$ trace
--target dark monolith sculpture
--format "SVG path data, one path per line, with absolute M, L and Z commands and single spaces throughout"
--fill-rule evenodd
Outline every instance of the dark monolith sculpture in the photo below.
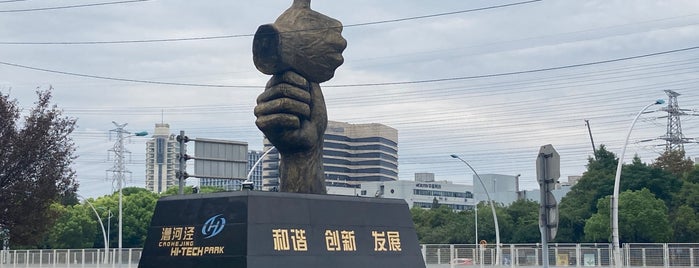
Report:
M 339 21 L 312 10 L 310 6 L 310 0 L 295 0 L 290 8 L 283 13 L 274 23 L 260 26 L 257 31 L 253 43 L 253 59 L 256 67 L 263 73 L 272 75 L 263 93 L 258 97 L 255 109 L 256 124 L 281 154 L 280 171 L 280 191 L 285 192 L 310 193 L 322 194 L 326 193 L 322 163 L 323 135 L 327 125 L 327 113 L 324 98 L 319 84 L 332 78 L 336 69 L 343 63 L 342 53 L 346 46 L 346 41 L 341 35 L 342 25 Z

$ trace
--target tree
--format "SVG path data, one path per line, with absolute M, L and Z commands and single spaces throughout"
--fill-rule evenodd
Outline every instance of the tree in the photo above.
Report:
M 685 180 L 682 185 L 681 189 L 675 194 L 672 203 L 670 216 L 670 220 L 674 231 L 673 237 L 673 242 L 692 242 L 699 241 L 699 212 L 699 188 L 699 184 Z
M 572 242 L 582 242 L 584 233 L 585 221 L 595 213 L 597 212 L 597 204 L 599 199 L 612 194 L 613 190 L 615 172 L 617 164 L 617 157 L 611 152 L 606 150 L 605 146 L 601 145 L 599 149 L 595 152 L 595 158 L 588 158 L 587 170 L 579 181 L 564 198 L 560 201 L 559 218 L 559 228 L 555 241 Z
M 510 238 L 508 240 L 509 243 L 537 243 L 541 241 L 541 236 L 539 228 L 539 203 L 529 200 L 522 199 L 514 202 L 506 208 L 506 212 L 511 218 L 513 227 Z
M 692 170 L 688 172 L 684 179 L 686 181 L 694 183 L 699 183 L 699 164 L 698 164 L 694 166 Z
M 123 243 L 124 247 L 143 247 L 154 211 L 156 203 L 159 197 L 157 194 L 142 188 L 131 187 L 129 188 L 124 188 L 123 207 Z
M 673 194 L 680 190 L 682 184 L 681 179 L 658 167 L 651 166 L 644 164 L 636 155 L 630 165 L 625 165 L 623 168 L 620 183 L 621 191 L 630 190 L 640 190 L 645 188 L 649 190 L 658 198 L 665 201 L 666 205 L 670 206 Z
M 226 190 L 220 187 L 206 186 L 199 186 L 199 188 L 198 193 L 203 194 L 208 193 L 223 192 Z M 179 187 L 170 187 L 163 193 L 162 194 L 163 196 L 176 195 L 177 195 L 179 191 Z M 185 186 L 183 189 L 183 194 L 193 194 L 194 192 L 193 186 Z
M 10 245 L 15 246 L 30 246 L 37 245 L 58 216 L 50 208 L 51 204 L 57 201 L 68 203 L 75 203 L 75 194 L 78 186 L 71 165 L 74 159 L 75 145 L 70 136 L 75 127 L 76 120 L 62 115 L 62 111 L 55 106 L 51 106 L 51 89 L 45 91 L 37 90 L 38 99 L 28 115 L 20 122 L 20 109 L 16 100 L 11 100 L 9 95 L 0 94 L 0 137 L 2 141 L 0 151 L 0 218 L 0 225 L 10 230 Z
M 694 164 L 692 160 L 685 156 L 685 150 L 667 150 L 662 153 L 655 161 L 652 165 L 653 167 L 660 168 L 672 174 L 678 178 L 682 178 L 694 168 Z
M 644 188 L 639 191 L 633 191 L 629 190 L 621 193 L 619 197 L 619 231 L 620 241 L 624 243 L 661 243 L 668 242 L 672 235 L 672 229 L 668 220 L 668 210 L 664 202 L 653 195 L 650 190 Z M 610 222 L 610 215 L 611 197 L 606 197 L 598 201 L 598 212 L 593 215 L 587 220 L 584 228 L 585 238 L 588 242 L 609 242 L 611 237 Z
M 91 208 L 86 204 L 71 205 L 66 207 L 58 203 L 53 203 L 52 208 L 58 211 L 61 215 L 48 233 L 47 241 L 45 246 L 48 248 L 60 249 L 89 248 L 94 246 L 94 237 L 99 234 L 100 239 L 102 239 L 102 235 L 99 225 Z

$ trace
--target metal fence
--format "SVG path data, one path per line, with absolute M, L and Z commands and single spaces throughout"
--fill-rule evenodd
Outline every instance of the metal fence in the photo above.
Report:
M 664 243 L 666 244 L 624 244 L 621 249 L 623 266 L 636 267 L 694 267 L 699 266 L 699 244 Z M 453 262 L 463 265 L 488 266 L 493 266 L 497 264 L 496 249 L 494 245 L 478 246 L 474 244 L 466 245 L 441 245 L 422 245 L 422 252 L 427 266 L 438 267 L 449 265 Z M 550 266 L 567 267 L 608 267 L 613 266 L 612 244 L 567 244 L 551 243 L 549 247 L 549 262 Z M 509 244 L 501 246 L 500 267 L 516 267 L 539 266 L 543 265 L 542 258 L 542 248 L 540 244 Z
M 117 249 L 111 249 L 105 254 L 105 249 L 45 249 L 43 250 L 4 250 L 0 251 L 0 264 L 2 268 L 43 267 L 49 268 L 58 267 L 77 267 L 117 267 L 119 257 Z M 142 250 L 141 248 L 126 248 L 121 251 L 121 267 L 126 268 L 136 268 L 140 259 Z
M 110 249 L 106 255 L 103 249 L 52 249 L 48 250 L 6 250 L 0 251 L 0 264 L 1 268 L 44 267 L 48 268 L 93 267 L 117 267 L 118 254 L 116 249 Z M 622 249 L 623 266 L 636 267 L 699 267 L 699 244 L 665 243 L 667 244 L 623 244 Z M 497 251 L 494 245 L 479 246 L 472 244 L 461 245 L 457 244 L 428 244 L 420 246 L 427 267 L 435 267 L 493 266 L 497 264 Z M 551 266 L 566 267 L 609 267 L 613 265 L 612 248 L 611 244 L 563 244 L 551 243 L 549 247 L 549 262 Z M 533 267 L 542 265 L 542 248 L 540 244 L 506 244 L 501 246 L 500 267 Z M 141 256 L 142 248 L 131 248 L 122 250 L 122 268 L 136 268 Z

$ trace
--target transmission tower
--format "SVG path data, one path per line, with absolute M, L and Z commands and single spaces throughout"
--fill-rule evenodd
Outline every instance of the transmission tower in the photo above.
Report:
M 111 171 L 113 180 L 117 182 L 117 186 L 119 193 L 119 204 L 118 227 L 118 264 L 121 265 L 122 261 L 122 229 L 123 223 L 122 219 L 123 209 L 123 197 L 122 190 L 126 172 L 127 173 L 131 173 L 126 169 L 125 162 L 125 154 L 130 153 L 124 146 L 124 138 L 131 133 L 125 130 L 127 123 L 121 124 L 112 121 L 116 128 L 111 130 L 110 133 L 116 133 L 116 141 L 113 147 L 109 151 L 114 153 L 115 156 L 114 161 L 114 165 L 109 171 Z
M 680 94 L 672 90 L 663 90 L 668 96 L 668 106 L 660 109 L 667 112 L 667 130 L 665 135 L 659 138 L 666 141 L 665 149 L 666 151 L 677 150 L 684 150 L 684 143 L 696 143 L 697 141 L 692 138 L 685 138 L 682 132 L 680 117 L 686 115 L 699 115 L 697 114 L 690 114 L 686 111 L 693 111 L 688 109 L 680 109 L 677 98 Z
M 116 140 L 113 146 L 109 151 L 114 154 L 114 164 L 112 168 L 106 171 L 112 172 L 112 181 L 117 183 L 117 188 L 121 188 L 122 184 L 124 181 L 127 173 L 131 173 L 126 167 L 125 155 L 131 153 L 131 152 L 126 149 L 124 145 L 126 136 L 131 133 L 125 130 L 128 123 L 120 124 L 113 121 L 112 123 L 117 127 L 114 129 L 110 130 L 110 134 L 114 132 L 116 136 Z

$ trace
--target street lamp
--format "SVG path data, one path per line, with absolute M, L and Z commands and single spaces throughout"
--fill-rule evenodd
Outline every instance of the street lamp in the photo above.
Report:
M 263 153 L 260 157 L 252 166 L 246 177 L 246 180 L 242 183 L 242 187 L 243 189 L 254 190 L 254 182 L 250 180 L 253 173 L 256 168 L 271 151 L 275 149 L 275 147 L 273 146 Z
M 647 105 L 640 111 L 638 113 L 632 122 L 630 126 L 620 155 L 618 161 L 615 178 L 614 188 L 614 192 L 612 198 L 612 237 L 614 261 L 614 267 L 621 267 L 621 256 L 619 246 L 618 216 L 618 205 L 620 182 L 621 171 L 626 148 L 627 147 L 630 135 L 635 124 L 643 112 L 651 106 L 656 105 L 663 104 L 665 100 L 659 99 Z
M 482 186 L 486 194 L 488 201 L 490 204 L 493 216 L 495 228 L 496 242 L 496 256 L 495 261 L 496 265 L 500 265 L 500 241 L 499 228 L 498 221 L 494 204 L 493 200 L 490 197 L 485 185 L 483 181 L 472 166 L 467 162 L 458 156 L 459 155 L 452 154 L 451 157 L 457 159 L 461 161 L 469 167 L 473 172 Z
M 76 194 L 76 196 L 82 198 L 89 206 L 92 209 L 96 216 L 100 225 L 103 235 L 104 242 L 105 244 L 104 263 L 106 264 L 107 262 L 109 249 L 108 248 L 108 241 L 104 226 L 102 220 L 94 206 L 87 199 L 82 196 L 78 194 Z

